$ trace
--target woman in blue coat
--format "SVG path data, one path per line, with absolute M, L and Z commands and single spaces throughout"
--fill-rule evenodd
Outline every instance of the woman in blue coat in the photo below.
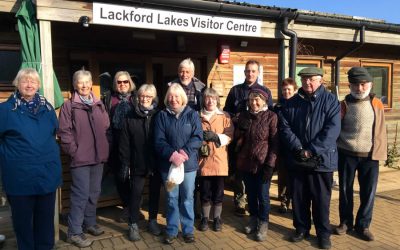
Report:
M 54 109 L 46 99 L 37 92 L 40 87 L 40 77 L 36 70 L 29 68 L 19 71 L 13 83 L 17 89 L 5 102 L 0 104 L 0 164 L 2 171 L 3 188 L 6 194 L 11 207 L 13 225 L 17 241 L 18 249 L 22 250 L 29 249 L 54 249 L 54 218 L 56 190 L 61 184 L 61 165 L 59 148 L 55 139 L 55 135 L 58 128 L 58 123 Z
M 166 183 L 169 169 L 171 165 L 178 166 L 184 163 L 184 179 L 182 183 L 176 186 L 167 193 L 167 222 L 166 233 L 164 241 L 167 244 L 172 244 L 177 235 L 180 221 L 182 229 L 183 237 L 186 243 L 194 242 L 194 221 L 193 198 L 193 193 L 195 186 L 195 179 L 198 168 L 198 151 L 203 141 L 201 121 L 197 112 L 187 106 L 188 99 L 183 89 L 180 85 L 175 83 L 170 86 L 168 90 L 164 101 L 166 108 L 159 113 L 155 119 L 154 132 L 155 152 L 159 159 L 159 169 L 164 183 Z

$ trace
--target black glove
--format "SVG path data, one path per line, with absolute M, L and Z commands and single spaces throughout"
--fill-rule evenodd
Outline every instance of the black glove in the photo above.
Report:
M 319 168 L 319 167 L 321 163 L 321 158 L 318 156 L 313 156 L 303 161 L 297 161 L 296 159 L 294 164 L 299 167 L 303 168 L 303 170 L 312 171 Z
M 265 165 L 263 167 L 263 173 L 262 182 L 265 183 L 271 180 L 272 178 L 274 169 L 271 166 Z
M 130 174 L 130 169 L 129 165 L 123 164 L 122 163 L 120 170 L 118 174 L 118 177 L 121 182 L 127 182 L 125 181 L 129 180 Z
M 302 149 L 298 149 L 294 151 L 294 157 L 296 161 L 303 162 L 308 160 L 309 158 L 306 157 L 306 150 Z
M 215 132 L 211 131 L 203 131 L 203 140 L 209 142 L 214 142 L 218 148 L 221 145 L 219 137 Z

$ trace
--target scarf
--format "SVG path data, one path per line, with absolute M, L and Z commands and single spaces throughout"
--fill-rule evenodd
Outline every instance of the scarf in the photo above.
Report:
M 126 117 L 131 110 L 131 105 L 129 104 L 130 94 L 131 93 L 127 93 L 125 94 L 118 94 L 118 98 L 120 101 L 117 105 L 114 112 L 112 120 L 113 128 L 121 130 Z
M 93 105 L 94 102 L 94 98 L 92 96 L 92 94 L 91 94 L 87 97 L 82 96 L 78 94 L 79 97 L 81 101 L 85 104 L 90 106 Z
M 176 109 L 178 110 L 173 109 L 168 106 L 166 109 L 167 111 L 168 112 L 174 115 L 175 115 L 175 116 L 178 120 L 179 116 L 186 106 L 181 106 L 183 107 Z
M 250 108 L 250 113 L 255 114 L 259 113 L 260 112 L 268 110 L 268 107 L 266 103 L 266 106 L 255 112 L 256 111 L 252 111 Z
M 13 94 L 13 96 L 16 101 L 16 108 L 21 106 L 25 106 L 30 113 L 35 114 L 36 114 L 39 109 L 40 106 L 46 105 L 46 101 L 45 98 L 38 93 L 35 93 L 35 94 L 31 101 L 30 99 L 29 101 L 23 98 L 18 90 Z
M 218 109 L 216 109 L 213 111 L 208 111 L 204 109 L 203 108 L 201 112 L 203 117 L 208 121 L 210 120 L 212 116 L 216 113 Z

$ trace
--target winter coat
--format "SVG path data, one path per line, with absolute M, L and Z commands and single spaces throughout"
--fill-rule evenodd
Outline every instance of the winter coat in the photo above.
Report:
M 102 102 L 93 95 L 94 101 L 93 105 L 87 105 L 82 102 L 78 94 L 74 93 L 70 100 L 66 101 L 61 108 L 59 119 L 60 127 L 58 133 L 61 143 L 61 147 L 71 158 L 71 167 L 76 167 L 100 164 L 107 161 L 109 153 L 109 143 L 107 135 L 110 124 L 108 115 Z
M 153 172 L 155 164 L 154 141 L 153 139 L 154 117 L 158 111 L 155 107 L 146 114 L 139 110 L 138 104 L 135 104 L 134 110 L 128 117 L 121 131 L 119 142 L 119 154 L 122 165 L 130 166 L 132 176 L 133 175 L 146 175 L 149 173 Z
M 238 119 L 238 125 L 235 134 L 237 145 L 237 169 L 255 174 L 263 168 L 270 167 L 274 168 L 276 161 L 279 148 L 279 138 L 277 126 L 278 122 L 277 116 L 273 111 L 265 110 L 266 111 L 261 111 L 255 114 L 248 111 L 240 112 Z
M 374 111 L 375 117 L 373 135 L 373 145 L 371 159 L 374 160 L 382 160 L 382 161 L 387 159 L 387 136 L 386 131 L 384 111 L 384 107 L 381 101 L 372 94 L 370 94 L 371 104 Z M 343 119 L 346 114 L 347 101 L 348 103 L 351 99 L 351 95 L 347 95 L 343 101 L 341 101 L 341 119 Z
M 294 152 L 299 149 L 310 150 L 314 156 L 320 157 L 321 162 L 318 169 L 314 170 L 321 172 L 331 172 L 337 170 L 338 160 L 338 155 L 336 141 L 339 135 L 341 127 L 340 118 L 340 107 L 339 102 L 335 96 L 327 91 L 322 84 L 310 98 L 301 88 L 298 93 L 286 102 L 279 113 L 280 123 L 279 127 L 282 141 L 290 152 L 288 155 L 289 168 L 299 168 L 294 163 Z
M 56 142 L 55 136 L 58 125 L 56 114 L 52 106 L 43 97 L 44 105 L 40 105 L 36 114 L 31 114 L 24 105 L 17 105 L 17 100 L 13 93 L 7 101 L 0 104 L 0 164 L 2 172 L 3 188 L 7 195 L 41 195 L 53 192 L 61 185 L 62 180 L 61 173 L 61 166 L 59 146 Z
M 178 119 L 177 117 L 166 109 L 159 112 L 155 118 L 154 127 L 154 136 L 155 152 L 158 157 L 158 167 L 161 172 L 168 172 L 171 164 L 169 160 L 174 151 L 184 150 L 190 159 L 184 162 L 184 166 L 185 172 L 189 172 L 196 171 L 199 166 L 198 151 L 202 143 L 203 137 L 203 132 L 200 118 L 197 112 L 192 109 L 187 105 L 180 114 Z
M 250 87 L 247 83 L 244 83 L 233 86 L 230 90 L 226 100 L 225 105 L 223 110 L 227 112 L 233 117 L 239 113 L 244 111 L 247 110 L 249 93 L 251 89 L 260 89 L 264 91 L 268 94 L 269 98 L 268 99 L 268 107 L 271 109 L 273 106 L 271 91 L 266 87 L 258 84 L 259 83 L 255 83 L 251 86 Z
M 203 131 L 212 131 L 216 133 L 219 137 L 221 145 L 218 148 L 214 142 L 203 142 L 203 144 L 207 144 L 209 148 L 209 156 L 205 157 L 200 156 L 200 176 L 228 176 L 228 158 L 227 152 L 228 148 L 227 146 L 230 142 L 233 137 L 234 131 L 234 127 L 231 121 L 230 117 L 228 113 L 217 110 L 216 114 L 214 114 L 208 121 L 205 117 L 201 116 L 202 125 Z
M 187 105 L 196 111 L 200 111 L 201 110 L 203 99 L 202 101 L 203 96 L 203 92 L 206 86 L 206 85 L 197 78 L 195 77 L 192 78 L 192 83 L 194 84 L 195 90 L 195 102 L 189 102 Z M 178 83 L 181 84 L 181 82 L 179 78 L 177 78 L 172 81 L 168 83 L 168 87 L 169 86 L 174 83 Z

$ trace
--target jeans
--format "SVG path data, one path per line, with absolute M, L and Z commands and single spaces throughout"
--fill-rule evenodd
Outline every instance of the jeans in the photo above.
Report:
M 17 196 L 9 195 L 8 200 L 11 206 L 12 220 L 17 240 L 18 250 L 29 250 L 33 249 L 38 250 L 49 250 L 54 248 L 54 220 L 55 192 L 51 193 L 42 195 L 37 195 Z
M 71 172 L 72 182 L 70 194 L 70 210 L 68 218 L 68 237 L 82 233 L 82 226 L 90 227 L 96 225 L 96 216 L 97 202 L 101 192 L 101 184 L 103 169 L 103 164 L 97 164 L 99 165 L 94 165 L 71 168 Z
M 185 172 L 184 181 L 179 185 L 173 188 L 173 190 L 169 192 L 166 192 L 166 201 L 167 215 L 166 222 L 167 220 L 166 233 L 169 236 L 177 236 L 180 222 L 182 230 L 183 235 L 189 235 L 194 233 L 194 223 L 193 194 L 195 186 L 195 180 L 197 171 L 193 171 L 191 172 Z M 166 182 L 168 174 L 167 172 L 160 172 L 164 183 Z
M 355 222 L 355 228 L 360 229 L 369 228 L 372 218 L 373 209 L 379 173 L 379 161 L 373 160 L 369 157 L 355 157 L 339 153 L 339 164 L 338 168 L 339 174 L 339 207 L 340 223 L 345 224 L 349 226 L 353 226 L 353 205 L 354 207 L 353 198 L 353 189 L 356 170 L 358 172 L 358 176 L 360 200 L 360 206 L 358 210 Z
M 270 204 L 270 200 L 269 191 L 271 180 L 266 180 L 268 181 L 263 182 L 263 171 L 258 171 L 260 172 L 256 174 L 248 173 L 243 173 L 243 179 L 246 186 L 246 190 L 248 202 L 248 205 L 250 216 L 255 216 L 261 221 L 268 222 L 269 220 Z

